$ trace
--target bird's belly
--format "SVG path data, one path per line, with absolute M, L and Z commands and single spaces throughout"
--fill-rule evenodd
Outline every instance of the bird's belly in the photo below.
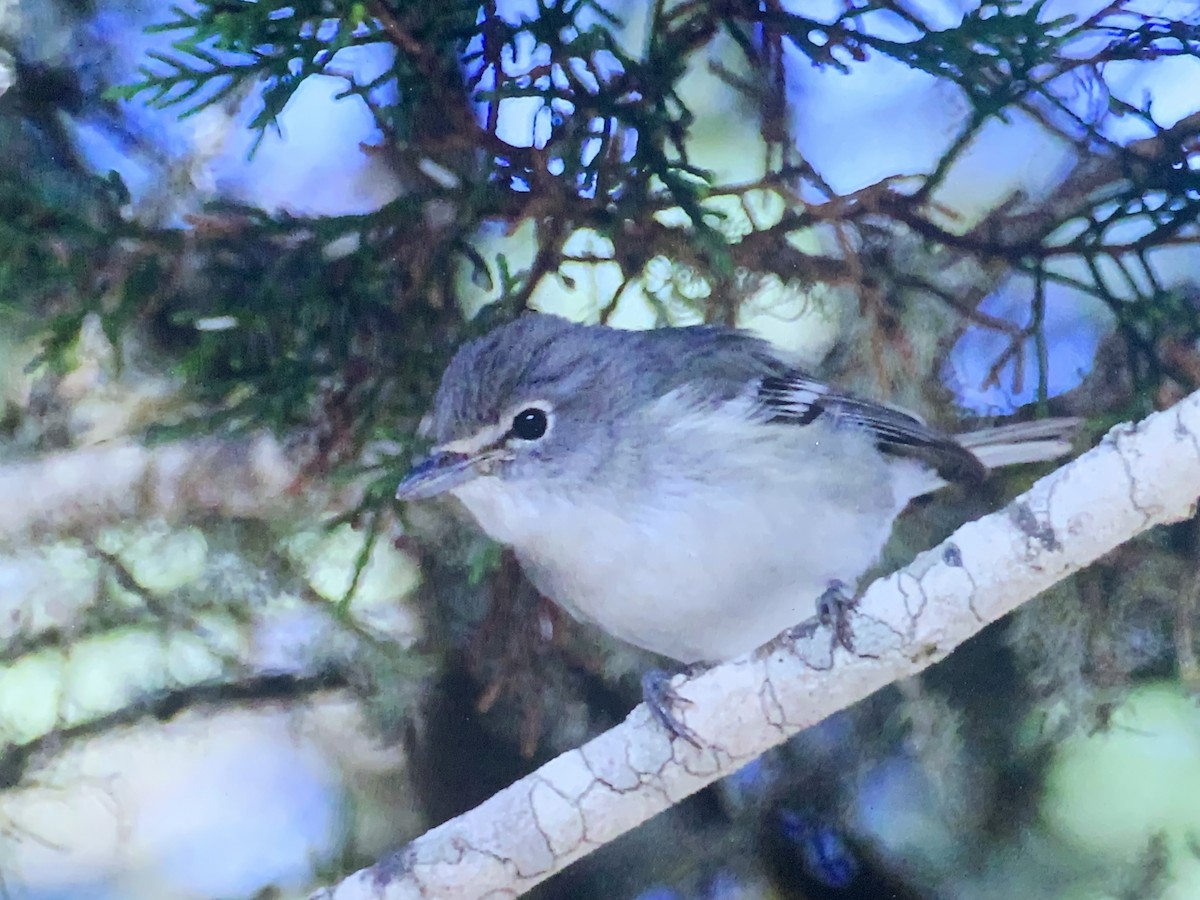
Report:
M 769 508 L 756 516 L 698 515 L 696 509 L 643 517 L 636 527 L 624 517 L 594 517 L 587 532 L 571 536 L 570 522 L 557 523 L 555 541 L 539 540 L 516 548 L 528 575 L 538 588 L 577 617 L 592 622 L 622 640 L 685 663 L 723 660 L 751 650 L 814 614 L 816 601 L 834 578 L 852 583 L 875 561 L 890 532 L 891 517 L 881 518 L 879 511 L 836 510 L 820 522 L 803 522 L 792 508 L 786 522 L 772 521 Z
M 894 520 L 911 495 L 898 490 L 885 460 L 858 434 L 794 430 L 790 427 L 769 431 L 729 454 L 726 441 L 705 443 L 690 432 L 664 431 L 662 452 L 623 469 L 615 464 L 587 484 L 556 491 L 550 479 L 507 482 L 493 477 L 476 478 L 454 491 L 492 538 L 514 547 L 530 580 L 550 599 L 622 640 L 686 663 L 721 660 L 749 651 L 813 614 L 816 601 L 834 578 L 852 585 L 877 560 Z M 681 473 L 705 472 L 703 479 Z

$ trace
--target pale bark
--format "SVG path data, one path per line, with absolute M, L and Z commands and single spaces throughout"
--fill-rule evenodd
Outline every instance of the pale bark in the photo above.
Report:
M 114 443 L 49 455 L 33 461 L 0 466 L 0 546 L 38 538 L 92 531 L 104 525 L 130 519 L 159 517 L 172 521 L 205 514 L 239 517 L 261 517 L 282 506 L 298 476 L 298 468 L 274 439 L 265 436 L 247 440 L 204 439 L 145 447 L 132 443 Z
M 470 811 L 424 834 L 390 857 L 314 895 L 314 900 L 473 900 L 518 896 L 579 858 L 710 783 L 734 771 L 792 735 L 893 682 L 923 671 L 987 625 L 1146 529 L 1192 516 L 1200 493 L 1200 397 L 1198 393 L 1140 423 L 1115 427 L 1096 448 L 1042 479 L 1005 509 L 962 527 L 943 544 L 918 556 L 909 566 L 869 586 L 853 618 L 855 653 L 831 652 L 828 632 L 731 661 L 681 685 L 682 717 L 702 740 L 703 750 L 669 738 L 640 706 L 624 723 L 552 761 Z

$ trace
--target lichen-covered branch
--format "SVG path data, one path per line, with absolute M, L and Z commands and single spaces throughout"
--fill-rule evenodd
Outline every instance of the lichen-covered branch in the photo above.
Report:
M 1138 423 L 1116 426 L 1095 449 L 1044 478 L 1004 509 L 967 525 L 903 569 L 871 585 L 852 616 L 855 653 L 833 650 L 826 632 L 799 642 L 782 639 L 773 648 L 731 661 L 679 686 L 681 716 L 701 739 L 701 749 L 669 738 L 642 706 L 621 725 L 555 759 L 471 811 L 432 830 L 388 858 L 314 895 L 314 900 L 464 900 L 518 896 L 581 857 L 712 782 L 731 773 L 794 734 L 895 681 L 916 674 L 951 653 L 958 645 L 1039 593 L 1147 529 L 1193 516 L 1200 493 L 1200 392 Z
M 174 521 L 202 514 L 260 518 L 286 504 L 301 470 L 273 437 L 261 436 L 249 440 L 204 439 L 146 447 L 131 443 L 104 445 L 50 455 L 28 462 L 0 466 L 0 546 L 47 535 L 59 536 L 89 530 L 124 519 L 158 517 Z

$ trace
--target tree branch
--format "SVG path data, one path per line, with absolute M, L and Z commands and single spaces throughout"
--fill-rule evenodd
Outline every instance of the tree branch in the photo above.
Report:
M 261 517 L 287 500 L 299 477 L 299 467 L 273 438 L 264 436 L 253 439 L 230 440 L 214 439 L 188 441 L 151 447 L 120 443 L 58 453 L 33 461 L 0 467 L 0 545 L 33 537 L 80 532 L 123 519 L 154 516 L 175 520 L 200 513 L 240 517 Z
M 187 710 L 206 708 L 230 708 L 236 705 L 247 706 L 281 701 L 292 703 L 315 694 L 345 689 L 349 681 L 341 666 L 331 663 L 306 674 L 274 673 L 251 674 L 237 680 L 215 680 L 146 692 L 119 707 L 92 718 L 55 728 L 23 743 L 5 744 L 0 750 L 0 789 L 16 786 L 28 775 L 30 769 L 65 750 L 72 745 L 152 717 L 161 721 L 167 721 Z
M 1116 426 L 1094 450 L 1042 479 L 1003 510 L 965 525 L 939 546 L 918 556 L 909 566 L 871 585 L 852 614 L 856 652 L 832 651 L 827 632 L 798 642 L 782 638 L 769 648 L 723 664 L 679 686 L 681 716 L 701 740 L 702 750 L 669 738 L 640 705 L 623 724 L 553 760 L 470 811 L 426 833 L 390 857 L 313 895 L 313 900 L 465 900 L 518 896 L 588 853 L 705 786 L 733 772 L 787 738 L 893 682 L 924 670 L 976 633 L 1047 588 L 1150 527 L 1191 517 L 1200 493 L 1200 391 L 1137 424 Z

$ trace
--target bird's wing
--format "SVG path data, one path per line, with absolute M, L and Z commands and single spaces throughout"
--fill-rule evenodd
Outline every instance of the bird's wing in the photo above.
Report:
M 841 392 L 793 368 L 782 374 L 765 375 L 758 382 L 756 400 L 767 420 L 798 425 L 807 425 L 819 419 L 835 427 L 860 428 L 870 433 L 880 451 L 893 455 L 920 460 L 935 470 L 944 480 L 972 483 L 982 481 L 988 470 L 974 454 L 952 438 L 932 429 L 916 416 L 896 408 Z

